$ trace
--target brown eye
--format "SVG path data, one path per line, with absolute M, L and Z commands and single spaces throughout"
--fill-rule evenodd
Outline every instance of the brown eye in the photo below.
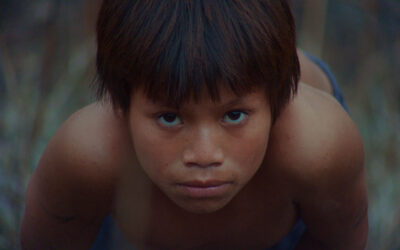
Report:
M 229 111 L 231 112 L 227 112 L 224 116 L 223 121 L 230 124 L 238 124 L 240 123 L 247 118 L 248 114 L 242 111 Z
M 174 114 L 167 114 L 163 115 L 163 117 L 165 121 L 170 123 L 174 121 L 176 121 L 174 120 L 178 117 Z
M 166 114 L 161 114 L 158 118 L 159 122 L 164 126 L 170 127 L 173 126 L 179 125 L 181 123 L 181 119 L 176 114 L 172 113 L 164 113 Z
M 241 117 L 242 113 L 238 112 L 230 112 L 226 115 L 230 118 L 229 119 L 233 120 L 237 120 Z

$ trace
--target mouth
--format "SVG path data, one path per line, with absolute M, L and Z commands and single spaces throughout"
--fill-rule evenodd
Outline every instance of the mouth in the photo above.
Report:
M 211 180 L 207 181 L 199 181 L 192 181 L 181 183 L 179 183 L 176 185 L 179 191 L 186 196 L 192 198 L 217 198 L 222 196 L 228 192 L 231 188 L 233 183 L 232 182 L 218 181 Z

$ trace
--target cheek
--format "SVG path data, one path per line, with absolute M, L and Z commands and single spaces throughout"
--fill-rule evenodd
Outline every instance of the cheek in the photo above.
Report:
M 253 166 L 258 167 L 262 162 L 266 153 L 267 148 L 267 144 L 268 138 L 264 138 L 260 135 L 258 136 L 253 138 L 249 138 L 245 141 L 242 141 L 241 144 L 240 150 L 238 150 L 236 155 L 240 156 L 241 160 L 246 162 L 247 164 L 245 165 L 249 165 Z
M 155 126 L 149 122 L 143 122 L 139 123 L 133 119 L 132 121 L 133 125 L 130 126 L 131 133 L 131 137 L 133 145 L 137 160 L 145 172 L 153 179 L 158 179 L 158 177 L 166 175 L 168 170 L 168 166 L 172 165 L 176 160 L 176 156 L 177 154 L 176 149 L 179 147 L 176 145 L 172 145 L 171 140 L 164 139 L 158 135 L 156 130 L 152 127 Z
M 258 169 L 262 163 L 264 159 L 266 152 L 268 143 L 270 127 L 267 122 L 267 126 L 252 126 L 247 129 L 244 135 L 240 137 L 240 140 L 237 140 L 235 144 L 232 143 L 232 151 L 231 149 L 233 160 L 239 164 L 240 170 L 242 175 L 248 177 L 253 175 Z M 260 124 L 266 124 L 265 122 Z

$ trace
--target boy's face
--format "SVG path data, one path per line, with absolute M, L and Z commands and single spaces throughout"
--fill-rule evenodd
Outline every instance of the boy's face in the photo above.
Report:
M 220 102 L 213 102 L 205 91 L 197 102 L 191 101 L 185 103 L 178 109 L 153 102 L 141 91 L 136 91 L 131 100 L 129 115 L 129 123 L 132 140 L 139 164 L 156 186 L 176 204 L 185 210 L 196 213 L 211 213 L 225 206 L 250 180 L 258 170 L 263 160 L 267 147 L 271 122 L 271 113 L 264 91 L 260 89 L 239 98 L 229 90 L 221 89 L 220 94 Z

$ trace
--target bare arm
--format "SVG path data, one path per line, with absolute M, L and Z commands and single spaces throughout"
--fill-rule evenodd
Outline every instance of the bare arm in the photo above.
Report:
M 113 175 L 109 154 L 104 153 L 105 144 L 100 144 L 104 139 L 92 136 L 96 127 L 91 123 L 96 123 L 96 119 L 81 120 L 85 116 L 75 115 L 64 124 L 52 139 L 46 149 L 29 183 L 26 195 L 26 206 L 21 229 L 21 244 L 23 249 L 89 249 L 100 227 L 102 220 L 110 211 L 113 188 Z
M 339 112 L 340 116 L 336 117 L 336 121 L 329 122 L 329 134 L 325 142 L 319 146 L 325 148 L 324 153 L 319 156 L 314 156 L 313 160 L 309 162 L 312 166 L 307 178 L 303 183 L 307 183 L 299 193 L 299 205 L 301 216 L 307 226 L 307 230 L 303 238 L 299 244 L 298 249 L 355 249 L 364 249 L 366 244 L 368 232 L 368 204 L 365 178 L 364 159 L 364 153 L 361 139 L 356 127 L 347 115 L 343 112 Z
M 51 194 L 46 190 L 43 191 L 37 175 L 32 178 L 27 190 L 26 199 L 26 207 L 21 229 L 21 243 L 22 249 L 88 249 L 95 236 L 99 226 L 99 221 L 94 217 L 86 217 L 81 215 L 73 206 L 79 207 L 79 204 L 73 205 L 74 201 L 68 201 L 62 198 L 63 194 L 59 194 L 58 200 L 50 198 Z M 50 204 L 54 202 L 59 204 Z M 51 201 L 46 199 L 53 199 Z
M 349 194 L 343 194 L 344 198 L 328 202 L 339 202 L 342 200 L 341 204 L 326 204 L 325 211 L 311 215 L 306 213 L 312 213 L 312 208 L 308 211 L 304 211 L 304 217 L 313 216 L 313 218 L 305 219 L 308 228 L 298 245 L 297 249 L 306 249 L 310 250 L 315 249 L 350 249 L 348 250 L 364 249 L 366 244 L 368 232 L 368 217 L 365 190 L 364 184 L 359 182 L 364 182 L 364 176 L 360 175 L 360 180 L 354 186 L 348 190 Z M 313 205 L 319 210 L 323 204 Z

